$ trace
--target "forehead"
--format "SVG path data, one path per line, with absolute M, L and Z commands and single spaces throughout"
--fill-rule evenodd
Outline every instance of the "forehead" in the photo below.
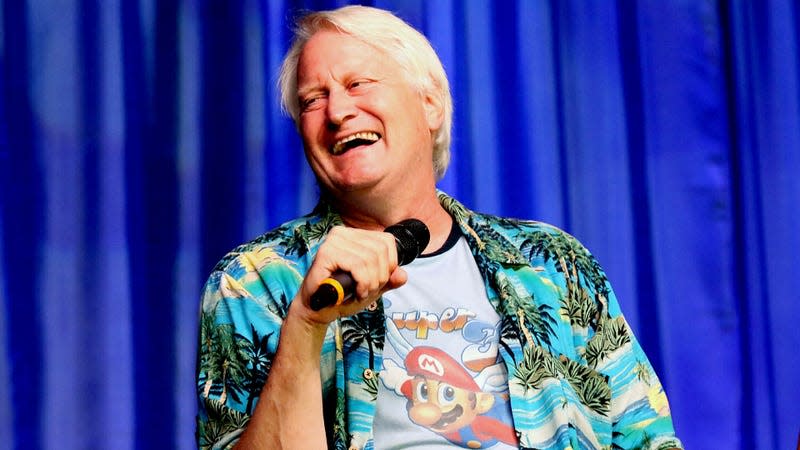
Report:
M 312 82 L 321 77 L 327 78 L 332 77 L 337 78 L 362 72 L 390 73 L 400 69 L 397 63 L 390 58 L 385 52 L 354 37 L 343 33 L 327 30 L 323 30 L 314 34 L 305 45 L 299 56 L 297 76 L 299 86 L 306 82 Z

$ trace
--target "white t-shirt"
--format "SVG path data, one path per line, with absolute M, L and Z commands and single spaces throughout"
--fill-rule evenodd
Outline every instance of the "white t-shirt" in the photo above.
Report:
M 384 295 L 384 303 L 387 325 L 373 431 L 376 450 L 413 449 L 489 448 L 495 450 L 518 449 L 508 398 L 507 372 L 497 353 L 501 319 L 488 300 L 482 278 L 465 239 L 455 234 L 443 250 L 434 255 L 420 257 L 405 267 L 408 274 L 407 284 Z

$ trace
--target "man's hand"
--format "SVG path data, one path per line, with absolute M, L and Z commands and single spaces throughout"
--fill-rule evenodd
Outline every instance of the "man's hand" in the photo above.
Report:
M 352 315 L 360 311 L 376 300 L 385 292 L 403 285 L 407 279 L 407 273 L 398 266 L 397 250 L 395 239 L 390 233 L 337 226 L 332 229 L 321 246 L 306 276 L 296 299 L 300 301 L 304 307 L 297 311 L 308 323 L 326 326 L 332 321 L 340 317 Z M 339 306 L 326 307 L 319 311 L 312 311 L 309 305 L 311 295 L 317 290 L 321 282 L 337 271 L 349 272 L 356 284 L 354 299 Z

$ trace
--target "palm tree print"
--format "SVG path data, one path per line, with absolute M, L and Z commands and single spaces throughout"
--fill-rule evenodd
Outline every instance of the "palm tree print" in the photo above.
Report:
M 513 317 L 503 315 L 501 321 L 501 335 L 499 340 L 499 344 L 512 359 L 514 365 L 516 366 L 517 362 L 513 351 L 506 341 L 515 341 L 519 343 L 523 341 L 523 336 L 521 331 Z
M 205 377 L 203 393 L 202 396 L 208 398 L 214 377 L 219 375 L 216 371 L 216 365 L 213 360 L 212 353 L 215 348 L 216 337 L 216 328 L 213 314 L 202 314 L 200 328 L 200 344 L 202 357 L 199 362 L 200 373 Z
M 308 250 L 308 240 L 305 235 L 307 234 L 304 226 L 300 226 L 293 229 L 291 234 L 284 236 L 286 238 L 279 243 L 286 248 L 286 254 L 295 254 L 298 256 L 304 256 Z
M 558 376 L 558 366 L 555 358 L 543 348 L 535 345 L 523 347 L 523 358 L 517 367 L 514 376 L 522 385 L 527 390 L 540 389 L 543 381 L 547 378 L 554 378 Z
M 287 255 L 291 255 L 304 256 L 313 245 L 325 236 L 331 227 L 342 224 L 341 219 L 337 214 L 327 214 L 319 220 L 315 222 L 307 222 L 290 229 L 287 227 L 280 228 L 280 233 L 272 232 L 272 240 L 278 246 L 284 248 Z
M 337 387 L 336 392 L 336 401 L 337 405 L 335 415 L 333 438 L 334 438 L 334 448 L 337 450 L 343 450 L 348 448 L 348 435 L 346 427 L 345 412 L 345 398 L 343 390 Z
M 204 399 L 204 409 L 208 416 L 209 421 L 201 421 L 198 423 L 199 447 L 204 450 L 209 449 L 225 440 L 225 437 L 242 431 L 249 421 L 249 415 L 226 407 L 222 403 L 215 399 Z
M 247 363 L 240 353 L 235 338 L 231 337 L 232 326 L 228 325 L 221 325 L 231 329 L 222 334 L 224 338 L 220 340 L 224 345 L 218 350 L 221 357 L 217 362 L 221 366 L 217 369 L 221 374 L 221 392 L 219 397 L 219 401 L 224 404 L 229 394 L 234 401 L 240 401 L 240 394 L 244 392 L 244 387 L 241 381 L 247 374 Z
M 379 386 L 378 385 L 379 372 L 376 372 L 370 369 L 366 369 L 363 374 L 363 387 L 364 391 L 368 393 L 371 397 L 373 401 L 377 400 L 378 390 Z
M 238 334 L 235 335 L 237 342 L 239 352 L 242 359 L 247 361 L 247 367 L 246 376 L 242 383 L 243 390 L 247 393 L 247 402 L 245 412 L 252 413 L 255 401 L 259 396 L 271 368 L 271 363 L 275 355 L 269 348 L 269 341 L 273 334 L 272 332 L 264 336 L 259 336 L 254 326 L 251 323 L 251 338 Z
M 601 361 L 606 358 L 612 353 L 626 344 L 630 342 L 630 335 L 626 325 L 622 317 L 617 317 L 616 319 L 606 318 L 602 321 L 598 330 L 595 335 L 590 338 L 584 350 L 584 356 L 589 367 L 596 368 Z
M 211 394 L 219 396 L 219 401 L 224 404 L 229 395 L 236 401 L 240 399 L 239 395 L 245 390 L 240 381 L 247 373 L 247 362 L 240 353 L 233 332 L 233 326 L 229 324 L 213 325 L 213 315 L 206 315 L 210 318 L 204 318 L 201 324 L 201 345 L 205 345 L 210 351 L 203 356 L 199 363 L 202 371 L 205 375 L 203 397 L 208 398 Z
M 577 240 L 568 235 L 561 233 L 552 233 L 541 230 L 520 233 L 522 241 L 520 249 L 532 262 L 536 257 L 540 257 L 546 262 L 553 262 L 556 270 L 564 275 L 566 294 L 562 299 L 562 305 L 561 312 L 568 317 L 572 325 L 583 328 L 590 327 L 595 329 L 601 317 L 607 314 L 606 301 L 609 291 L 607 280 L 598 263 Z
M 443 194 L 438 195 L 439 200 L 442 205 L 457 222 L 461 223 L 465 223 L 472 213 L 469 211 L 461 204 L 453 198 Z
M 598 373 L 581 364 L 563 356 L 559 358 L 560 364 L 559 371 L 569 383 L 575 391 L 582 403 L 597 412 L 604 415 L 608 415 L 611 398 L 611 390 L 607 379 Z
M 588 297 L 587 291 L 583 289 L 572 289 L 562 300 L 562 306 L 559 311 L 565 316 L 568 317 L 571 325 L 586 328 L 594 324 L 597 310 L 595 305 Z
M 380 314 L 376 311 L 364 311 L 358 314 L 342 319 L 342 336 L 345 355 L 354 350 L 366 342 L 369 353 L 369 369 L 374 371 L 374 348 L 382 349 L 385 335 L 385 318 L 381 309 Z
M 634 368 L 634 372 L 637 376 L 637 379 L 643 382 L 650 387 L 651 383 L 651 379 L 649 367 L 644 361 L 639 360 Z
M 499 296 L 503 299 L 502 303 L 507 315 L 516 315 L 519 320 L 519 326 L 529 344 L 550 345 L 551 341 L 551 336 L 554 332 L 553 328 L 557 321 L 551 314 L 552 307 L 542 303 L 538 305 L 532 296 L 520 296 L 515 287 L 510 283 L 506 277 L 498 274 L 495 278 Z
M 288 312 L 289 302 L 285 293 L 282 291 L 277 302 L 268 304 L 268 309 L 274 314 L 282 318 L 286 317 Z
M 482 251 L 477 262 L 482 273 L 491 273 L 492 269 L 496 269 L 497 262 L 502 262 L 523 263 L 519 259 L 519 254 L 509 244 L 508 240 L 489 225 L 477 222 L 472 225 L 474 230 L 480 237 L 476 237 L 478 245 Z
M 316 242 L 325 237 L 330 229 L 334 226 L 343 224 L 339 215 L 331 214 L 322 217 L 319 221 L 310 224 L 306 232 L 306 238 L 311 242 Z

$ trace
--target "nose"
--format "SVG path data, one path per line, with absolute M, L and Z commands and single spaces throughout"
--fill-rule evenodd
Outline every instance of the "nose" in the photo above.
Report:
M 358 112 L 353 98 L 344 90 L 333 91 L 328 93 L 327 115 L 329 127 L 334 129 L 338 128 L 348 120 L 356 116 Z
M 409 409 L 408 414 L 412 421 L 419 425 L 426 426 L 431 426 L 440 420 L 442 416 L 442 412 L 439 407 L 431 403 L 418 403 Z

